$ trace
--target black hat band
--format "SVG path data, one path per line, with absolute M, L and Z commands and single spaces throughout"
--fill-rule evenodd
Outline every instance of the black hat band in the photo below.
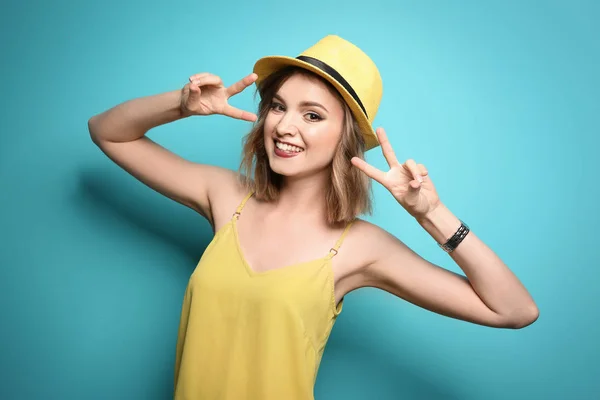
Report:
M 328 74 L 332 77 L 347 90 L 363 111 L 365 115 L 368 119 L 368 115 L 365 108 L 354 90 L 348 82 L 334 69 L 325 63 L 315 58 L 306 56 L 298 56 L 297 59 L 308 63 L 318 68 Z

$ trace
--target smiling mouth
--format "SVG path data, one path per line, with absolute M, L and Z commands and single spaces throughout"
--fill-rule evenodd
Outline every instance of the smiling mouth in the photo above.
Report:
M 301 152 L 305 150 L 304 149 L 297 146 L 292 145 L 281 142 L 279 140 L 275 139 L 274 141 L 276 149 L 289 154 L 296 154 Z

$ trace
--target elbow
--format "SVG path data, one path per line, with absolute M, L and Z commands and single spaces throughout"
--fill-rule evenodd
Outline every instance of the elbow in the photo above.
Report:
M 95 117 L 97 116 L 92 116 L 88 121 L 88 130 L 90 137 L 93 142 L 97 144 L 99 139 L 97 133 L 97 129 L 95 125 Z
M 521 329 L 526 327 L 534 323 L 539 317 L 539 311 L 538 307 L 534 304 L 533 304 L 528 307 L 521 310 L 512 317 L 508 326 L 513 329 Z

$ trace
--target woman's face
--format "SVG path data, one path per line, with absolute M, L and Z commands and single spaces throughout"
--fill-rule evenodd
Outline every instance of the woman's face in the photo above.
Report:
M 323 82 L 315 78 L 311 78 L 300 74 L 295 74 L 288 79 L 277 92 L 272 101 L 264 126 L 264 134 L 265 146 L 271 169 L 278 174 L 288 177 L 303 177 L 321 172 L 327 169 L 332 160 L 341 136 L 344 117 L 344 110 L 340 102 Z

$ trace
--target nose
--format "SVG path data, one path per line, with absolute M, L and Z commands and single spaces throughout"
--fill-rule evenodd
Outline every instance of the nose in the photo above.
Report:
M 278 122 L 275 129 L 278 136 L 282 136 L 289 135 L 293 136 L 298 132 L 297 127 L 295 123 L 293 114 L 288 112 L 283 114 L 283 115 Z

